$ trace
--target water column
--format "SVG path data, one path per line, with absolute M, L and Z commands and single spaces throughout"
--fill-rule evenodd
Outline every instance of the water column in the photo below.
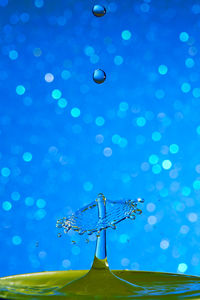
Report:
M 106 243 L 106 230 L 101 230 L 97 236 L 96 248 L 96 252 L 95 254 L 98 259 L 103 260 L 107 258 Z M 98 222 L 102 222 L 106 215 L 106 200 L 105 196 L 101 193 L 99 194 L 98 195 L 96 201 L 98 204 Z

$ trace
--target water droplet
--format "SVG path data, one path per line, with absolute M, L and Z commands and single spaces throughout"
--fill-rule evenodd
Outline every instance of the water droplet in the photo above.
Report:
M 62 224 L 56 224 L 57 229 L 58 228 L 62 228 Z
M 39 242 L 37 241 L 36 240 L 35 247 L 38 247 L 39 246 Z
M 88 230 L 87 233 L 87 235 L 92 235 L 93 233 L 93 231 L 92 230 Z
M 72 244 L 76 244 L 76 241 L 72 240 Z
M 85 242 L 88 243 L 89 243 L 89 239 L 86 239 Z
M 93 79 L 96 83 L 100 84 L 104 82 L 106 78 L 106 75 L 104 71 L 100 69 L 96 69 L 93 74 Z
M 106 13 L 106 8 L 104 6 L 100 5 L 94 5 L 93 10 L 92 8 L 93 15 L 97 17 L 101 17 L 105 15 Z
M 137 201 L 141 203 L 144 203 L 144 199 L 140 198 L 137 198 Z
M 139 215 L 142 214 L 142 210 L 141 209 L 137 209 L 136 208 L 135 213 Z
M 117 229 L 115 228 L 117 228 L 115 224 L 110 224 L 110 227 L 115 230 Z
M 58 233 L 57 236 L 59 238 L 63 235 L 60 233 Z

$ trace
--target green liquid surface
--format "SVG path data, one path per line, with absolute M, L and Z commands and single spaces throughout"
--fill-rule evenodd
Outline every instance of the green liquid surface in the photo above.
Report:
M 85 271 L 87 270 L 44 272 L 5 277 L 0 279 L 0 298 L 3 299 L 115 299 L 163 299 L 200 299 L 200 277 L 154 272 L 117 270 L 110 272 L 109 269 L 96 269 L 91 271 Z M 121 280 L 114 276 L 118 276 Z

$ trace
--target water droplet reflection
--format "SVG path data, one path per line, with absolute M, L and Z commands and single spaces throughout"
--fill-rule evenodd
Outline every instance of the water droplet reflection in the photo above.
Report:
M 94 5 L 93 10 L 92 8 L 93 15 L 97 17 L 101 17 L 105 15 L 106 14 L 106 10 L 104 6 L 100 5 Z
M 103 70 L 99 69 L 96 69 L 93 74 L 93 78 L 94 82 L 97 82 L 95 83 L 100 84 L 104 82 L 106 78 L 106 74 Z

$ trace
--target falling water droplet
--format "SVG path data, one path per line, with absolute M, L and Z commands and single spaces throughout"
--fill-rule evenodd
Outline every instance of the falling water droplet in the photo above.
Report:
M 99 69 L 96 69 L 93 74 L 93 80 L 98 84 L 100 84 L 104 82 L 106 78 L 106 74 L 103 70 Z
M 105 15 L 106 14 L 106 10 L 104 6 L 100 5 L 94 5 L 93 10 L 92 8 L 93 15 L 97 17 L 101 17 Z
M 60 233 L 58 233 L 57 236 L 59 238 L 63 235 Z

